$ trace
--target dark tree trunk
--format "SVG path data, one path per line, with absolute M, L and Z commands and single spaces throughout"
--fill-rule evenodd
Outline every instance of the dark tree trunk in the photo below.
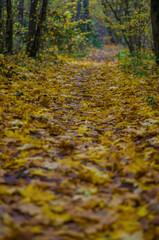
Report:
M 4 1 L 0 0 L 0 51 L 2 51 L 3 47 L 3 30 L 2 17 L 3 13 L 2 15 L 3 2 Z
M 83 0 L 83 20 L 86 21 L 89 19 L 89 0 Z M 90 30 L 89 25 L 89 23 L 85 23 L 84 26 L 84 28 L 86 32 Z
M 26 51 L 28 55 L 29 54 L 32 46 L 36 30 L 37 20 L 37 8 L 38 0 L 31 0 L 30 12 L 29 19 L 29 26 L 28 30 L 27 43 L 27 47 Z
M 4 1 L 0 0 L 0 33 L 2 30 L 2 14 L 3 2 Z
M 76 21 L 80 20 L 81 18 L 81 16 L 82 4 L 81 0 L 78 0 L 77 5 L 76 19 Z
M 159 64 L 159 0 L 151 0 L 151 14 L 152 26 L 153 34 L 154 46 L 154 50 L 156 57 L 156 62 L 158 66 Z
M 21 49 L 22 45 L 22 40 L 23 42 L 22 37 L 23 33 L 22 31 L 23 23 L 24 7 L 24 0 L 20 0 L 18 1 L 17 2 L 17 8 L 18 12 L 17 17 L 18 24 L 17 28 L 17 32 L 16 36 L 17 34 L 16 38 L 17 36 L 16 46 L 16 50 L 19 51 Z
M 70 10 L 72 14 L 72 21 L 75 21 L 76 15 L 74 10 L 73 10 L 76 3 L 75 4 L 75 0 L 71 0 L 72 4 L 71 8 L 70 9 Z
M 18 20 L 22 27 L 23 23 L 23 19 L 24 5 L 24 0 L 20 0 L 19 2 L 18 9 Z
M 83 0 L 84 16 L 84 18 L 87 19 L 89 18 L 89 0 Z
M 134 52 L 135 48 L 134 47 L 134 41 L 133 37 L 135 36 L 130 36 L 128 35 L 126 42 L 127 40 L 127 44 L 131 53 Z M 125 0 L 125 16 L 128 22 L 129 20 L 130 22 L 130 16 L 131 14 L 129 8 L 129 0 Z M 129 30 L 131 30 L 130 28 Z M 125 36 L 125 33 L 124 34 Z
M 12 5 L 11 0 L 7 0 L 6 2 L 7 14 L 6 30 L 6 50 L 8 54 L 12 54 L 13 42 L 13 28 L 12 13 Z
M 47 11 L 48 0 L 43 0 L 41 10 L 39 19 L 36 32 L 33 44 L 31 48 L 31 50 L 29 56 L 30 57 L 36 58 L 38 52 L 40 47 L 41 38 L 41 34 L 44 26 L 43 26 L 46 19 L 46 15 Z

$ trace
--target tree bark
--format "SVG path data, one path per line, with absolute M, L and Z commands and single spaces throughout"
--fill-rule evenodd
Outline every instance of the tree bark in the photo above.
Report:
M 156 62 L 158 66 L 159 64 L 159 1 L 157 0 L 151 0 L 151 12 L 152 28 L 153 32 L 154 48 L 154 52 L 156 56 Z
M 83 16 L 83 20 L 86 21 L 89 19 L 89 0 L 83 0 L 83 13 L 84 11 Z M 86 32 L 90 30 L 89 25 L 89 23 L 85 23 L 84 26 L 84 31 Z
M 80 20 L 81 18 L 81 16 L 82 4 L 81 0 L 78 0 L 77 5 L 76 19 L 76 21 Z
M 41 36 L 41 35 L 43 28 L 44 23 L 46 19 L 46 15 L 47 11 L 48 0 L 43 0 L 41 9 L 40 16 L 38 23 L 36 32 L 33 44 L 31 48 L 31 50 L 29 56 L 30 57 L 36 58 L 38 52 L 40 48 Z
M 0 51 L 2 51 L 3 47 L 3 29 L 2 18 L 2 14 L 3 2 L 4 1 L 0 0 Z
M 4 1 L 0 0 L 0 33 L 2 30 L 2 14 L 3 2 Z
M 83 0 L 84 16 L 85 21 L 86 20 L 89 19 L 89 0 Z
M 24 7 L 24 0 L 20 0 L 19 2 L 18 9 L 18 20 L 22 27 L 23 23 L 23 19 Z
M 28 31 L 27 42 L 27 46 L 26 50 L 27 54 L 29 54 L 34 40 L 36 30 L 37 22 L 37 8 L 38 0 L 31 0 L 30 12 L 29 19 L 29 26 Z
M 12 54 L 13 46 L 13 28 L 12 13 L 12 5 L 11 0 L 7 0 L 6 2 L 7 14 L 6 30 L 6 50 L 8 54 Z
M 133 37 L 135 36 L 129 36 L 128 34 L 127 41 L 127 42 L 129 49 L 131 53 L 134 52 L 135 48 L 134 45 L 134 41 Z M 129 0 L 125 0 L 125 16 L 128 22 L 129 20 L 130 22 L 130 13 L 131 15 L 129 8 Z M 125 33 L 124 34 L 125 36 Z

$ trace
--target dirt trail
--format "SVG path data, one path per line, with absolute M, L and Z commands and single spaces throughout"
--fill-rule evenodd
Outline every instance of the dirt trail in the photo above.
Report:
M 108 46 L 103 50 L 96 50 L 82 60 L 69 60 L 64 64 L 42 69 L 38 73 L 26 74 L 25 81 L 17 79 L 6 88 L 4 82 L 0 85 L 4 93 L 0 96 L 3 101 L 5 95 L 5 104 L 1 105 L 1 133 L 0 148 L 1 152 L 0 191 L 0 240 L 107 240 L 159 240 L 158 226 L 159 220 L 158 167 L 157 163 L 159 150 L 158 131 L 159 118 L 157 110 L 148 105 L 144 100 L 144 93 L 149 91 L 148 82 L 138 82 L 142 79 L 135 79 L 121 72 L 115 59 L 118 48 L 113 46 Z M 24 92 L 15 94 L 17 89 Z

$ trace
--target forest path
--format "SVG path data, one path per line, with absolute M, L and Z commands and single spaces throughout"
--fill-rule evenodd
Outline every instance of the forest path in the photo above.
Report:
M 118 48 L 114 46 L 107 46 L 102 50 L 96 50 L 81 60 L 69 60 L 64 64 L 33 70 L 30 74 L 23 68 L 17 66 L 17 72 L 10 75 L 1 82 L 2 92 L 0 96 L 1 103 L 1 133 L 0 148 L 1 152 L 0 191 L 0 240 L 107 240 L 158 240 L 159 188 L 158 164 L 159 142 L 158 134 L 159 116 L 157 108 L 145 100 L 145 96 L 158 91 L 154 86 L 155 76 L 151 79 L 151 83 L 145 78 L 126 74 L 121 71 L 115 58 Z

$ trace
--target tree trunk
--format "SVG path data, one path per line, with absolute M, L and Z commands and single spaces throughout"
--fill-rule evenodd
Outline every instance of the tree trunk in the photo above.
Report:
M 77 5 L 76 19 L 76 21 L 80 20 L 81 18 L 81 16 L 82 4 L 81 0 L 78 0 Z
M 23 23 L 23 19 L 24 7 L 24 0 L 20 0 L 19 2 L 18 9 L 18 20 L 22 27 Z
M 27 47 L 26 51 L 28 55 L 29 54 L 33 43 L 36 30 L 37 20 L 36 22 L 37 18 L 37 8 L 38 0 L 31 0 L 30 12 L 29 19 L 29 26 L 28 30 L 27 43 Z
M 3 27 L 2 20 L 3 22 L 2 17 L 3 13 L 2 15 L 3 2 L 4 1 L 0 0 L 0 51 L 2 51 L 3 47 Z
M 83 0 L 83 13 L 84 11 L 83 16 L 83 20 L 86 21 L 89 19 L 89 0 Z M 90 30 L 89 25 L 89 23 L 85 23 L 84 26 L 84 31 L 86 32 Z
M 4 1 L 0 0 L 0 34 L 2 31 L 2 14 L 3 2 Z
M 76 4 L 75 0 L 71 0 L 72 4 L 71 9 L 70 7 L 70 11 L 72 15 L 72 19 L 70 20 L 75 21 L 76 15 L 74 9 L 75 4 Z
M 156 62 L 158 66 L 159 64 L 159 1 L 157 0 L 151 0 L 151 14 L 152 26 L 153 34 L 154 46 L 154 50 L 156 57 Z
M 12 54 L 13 42 L 13 28 L 12 13 L 12 5 L 11 0 L 7 0 L 6 2 L 7 14 L 6 30 L 6 50 L 8 54 Z
M 130 51 L 130 53 L 134 52 L 135 49 L 134 44 L 134 40 L 133 38 L 135 37 L 128 34 L 127 38 L 126 36 L 126 32 L 122 33 L 125 35 L 125 39 L 127 43 L 128 47 Z M 130 17 L 131 13 L 129 9 L 129 0 L 125 0 L 125 16 L 127 21 L 130 21 Z M 129 32 L 131 29 L 128 29 Z
M 41 38 L 41 34 L 43 29 L 43 25 L 46 19 L 46 14 L 47 10 L 48 0 L 43 0 L 41 9 L 40 16 L 38 23 L 36 32 L 33 44 L 31 48 L 31 50 L 29 56 L 30 57 L 36 58 L 38 52 L 40 47 Z
M 17 33 L 16 36 L 17 40 L 15 44 L 16 44 L 16 50 L 19 51 L 21 49 L 23 40 L 22 41 L 23 30 L 22 32 L 23 23 L 24 7 L 24 0 L 19 0 L 17 3 L 16 1 L 18 13 L 17 15 L 17 19 L 16 19 L 18 23 L 17 29 Z
M 84 16 L 85 21 L 86 20 L 89 19 L 89 0 L 83 0 Z

